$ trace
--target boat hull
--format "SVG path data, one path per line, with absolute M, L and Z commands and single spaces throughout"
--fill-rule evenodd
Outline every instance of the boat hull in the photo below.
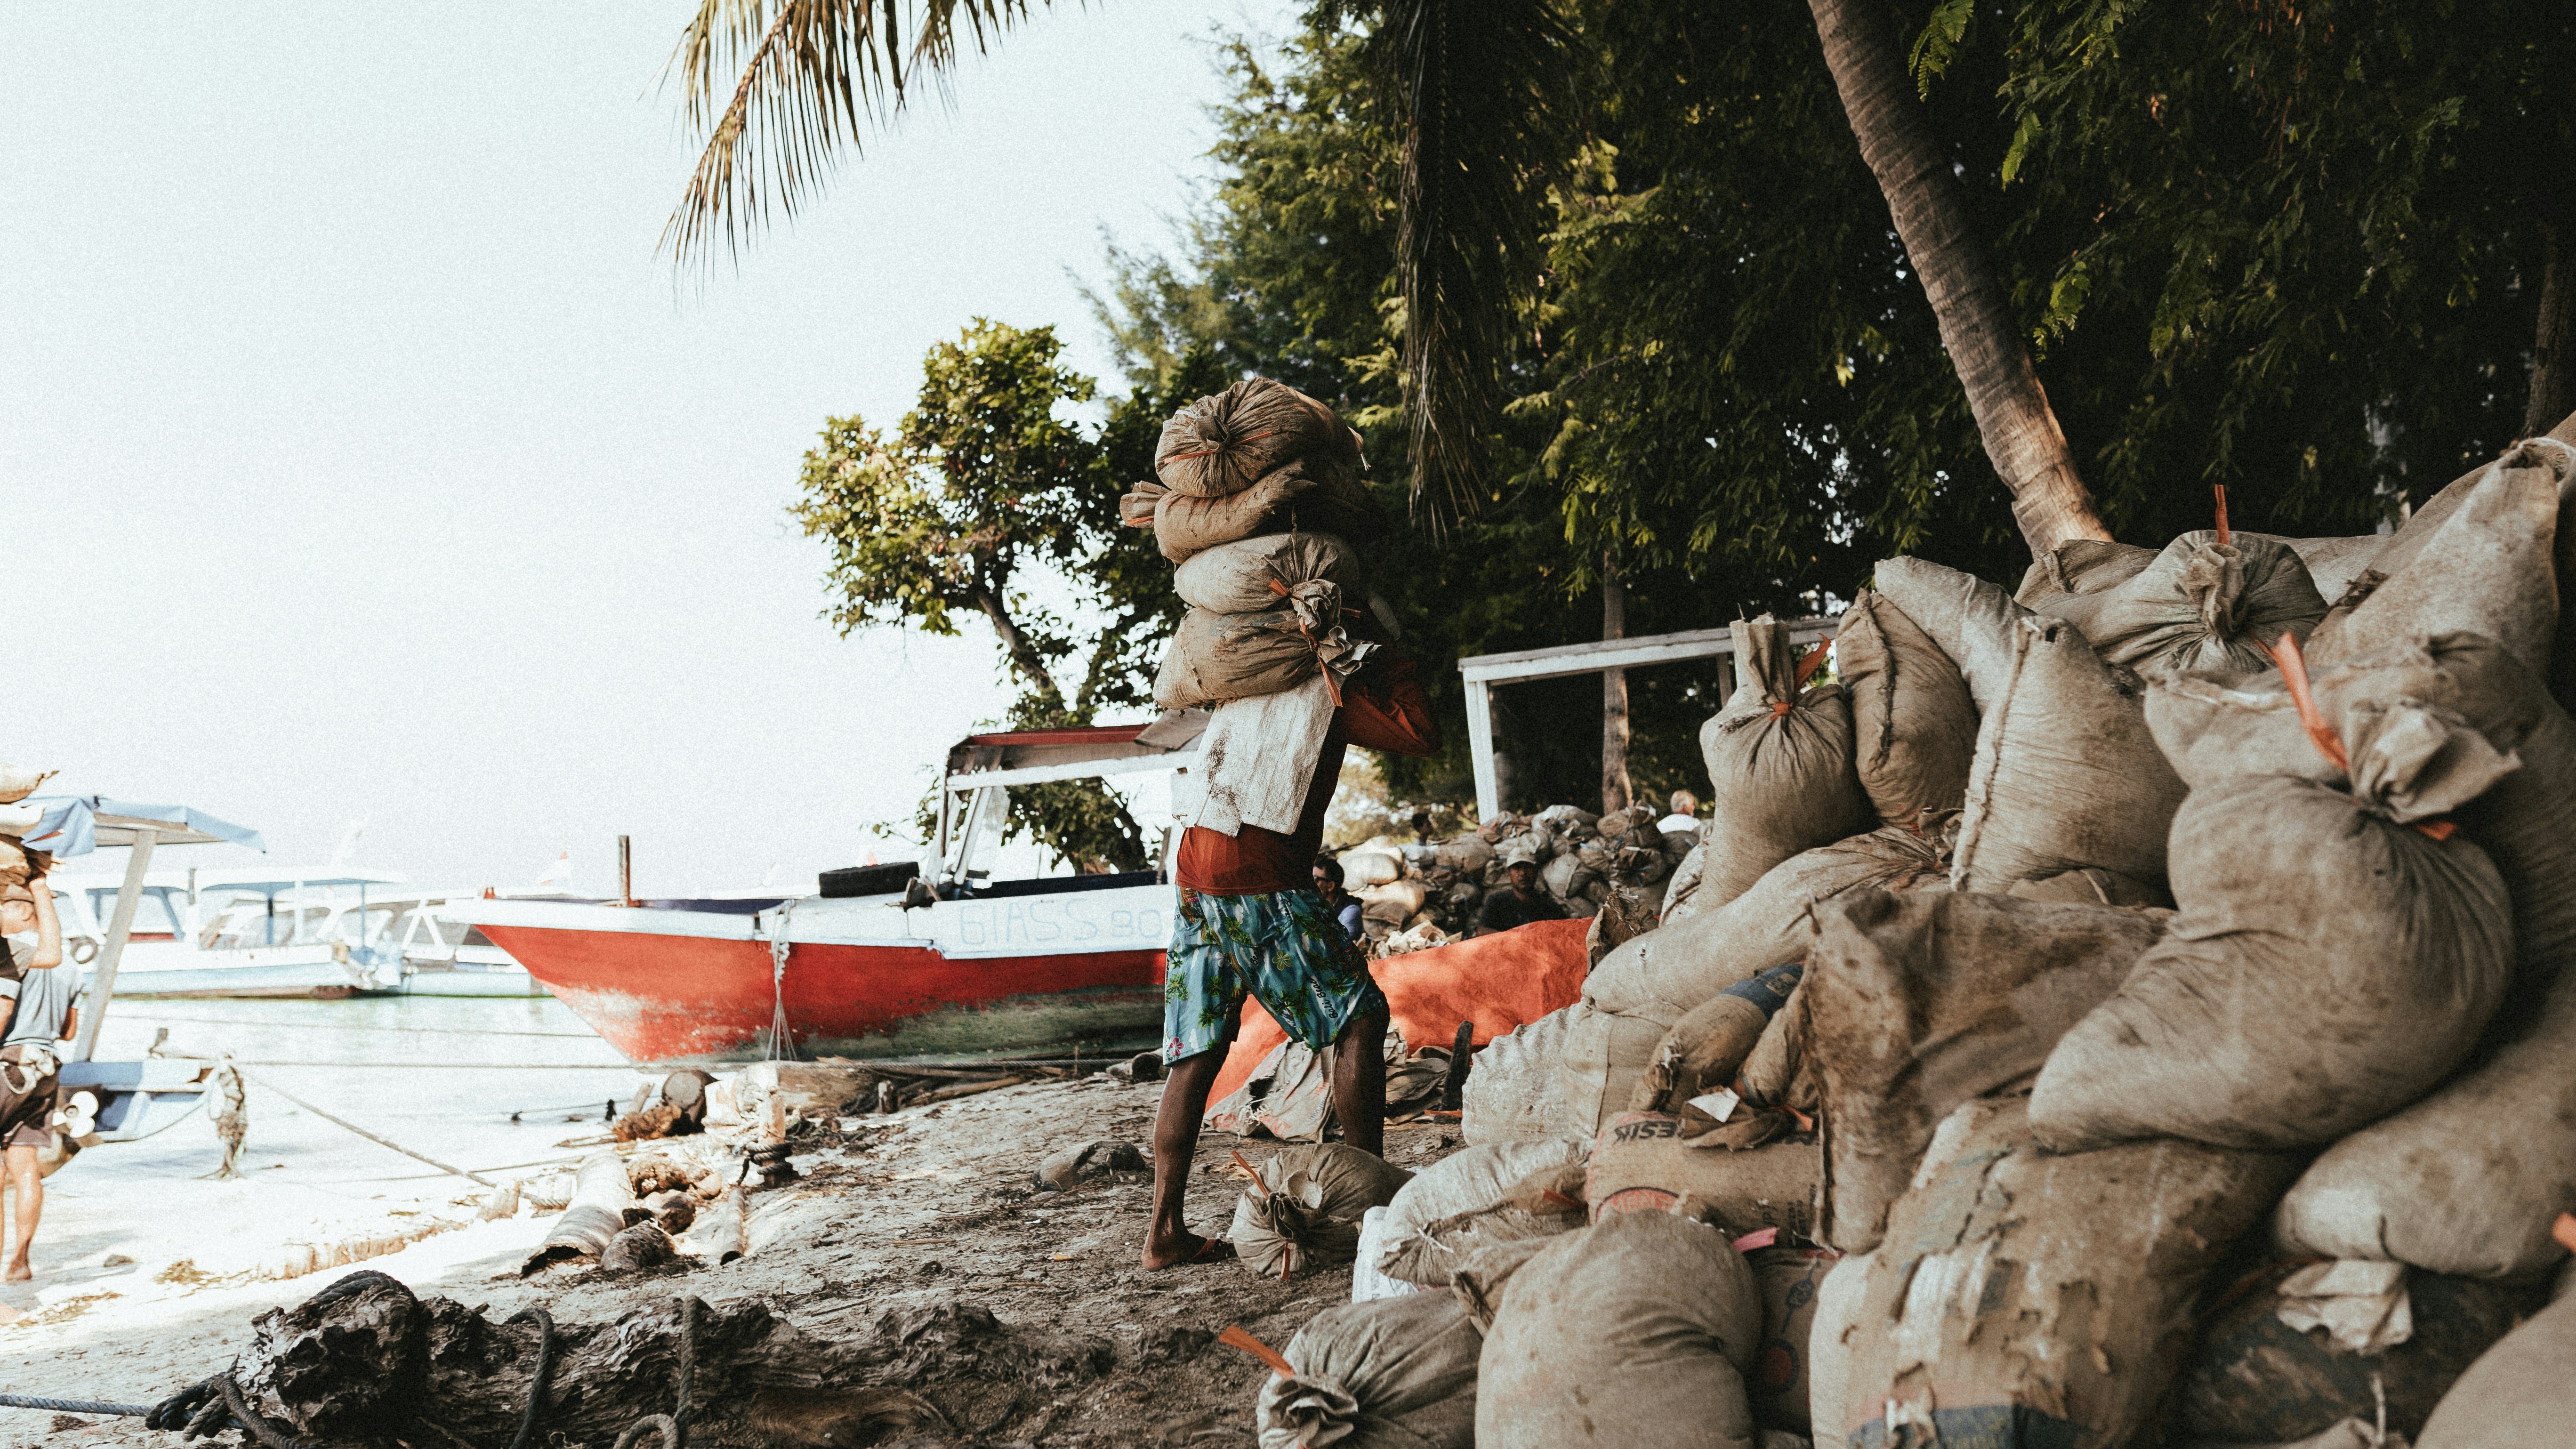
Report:
M 117 1000 L 168 999 L 342 999 L 358 994 L 363 988 L 351 981 L 348 974 L 327 961 L 314 965 L 251 966 L 173 970 L 120 970 L 114 985 Z
M 766 1052 L 774 1015 L 782 1005 L 798 1053 L 856 1058 L 1018 1052 L 1046 1049 L 1135 1050 L 1154 1044 L 1161 1027 L 1163 954 L 1158 948 L 951 959 L 926 944 L 795 941 L 775 983 L 772 945 L 767 940 L 633 930 L 595 930 L 485 921 L 482 930 L 614 1047 L 638 1063 L 687 1064 L 756 1059 Z

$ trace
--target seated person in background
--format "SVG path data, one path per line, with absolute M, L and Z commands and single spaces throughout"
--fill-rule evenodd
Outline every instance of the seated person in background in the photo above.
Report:
M 1512 929 L 1532 921 L 1563 919 L 1566 911 L 1539 887 L 1537 863 L 1527 854 L 1515 854 L 1506 863 L 1507 888 L 1487 893 L 1473 934 L 1479 936 Z
M 1316 890 L 1326 909 L 1355 942 L 1364 938 L 1363 906 L 1344 890 L 1346 874 L 1338 860 L 1329 856 L 1317 856 L 1311 872 Z
M 43 864 L 36 864 L 29 881 L 29 899 L 0 901 L 0 932 L 6 935 L 13 964 L 23 979 L 8 983 L 8 1022 L 0 1037 L 0 1150 L 0 1167 L 14 1193 L 12 1233 L 5 1278 L 21 1282 L 33 1277 L 28 1255 L 41 1213 L 44 1193 L 38 1153 L 52 1143 L 50 1119 L 58 1103 L 57 1044 L 77 1031 L 76 995 L 82 983 L 78 968 L 56 969 L 62 961 L 61 934 Z
M 1665 834 L 1683 833 L 1697 837 L 1702 823 L 1695 816 L 1697 801 L 1690 791 L 1674 791 L 1669 800 L 1670 813 L 1657 822 L 1658 832 Z

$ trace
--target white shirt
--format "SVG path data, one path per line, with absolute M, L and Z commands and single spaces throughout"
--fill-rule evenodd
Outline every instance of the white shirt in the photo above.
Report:
M 1693 816 L 1675 813 L 1668 815 L 1656 823 L 1658 831 L 1665 834 L 1680 833 L 1696 833 L 1700 830 L 1702 822 Z

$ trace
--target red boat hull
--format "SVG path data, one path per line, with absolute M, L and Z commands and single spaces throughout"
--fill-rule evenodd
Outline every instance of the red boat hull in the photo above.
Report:
M 802 1055 L 908 1056 L 1082 1047 L 1103 1051 L 1149 1048 L 1160 1035 L 1164 954 L 1159 949 L 955 960 L 918 946 L 796 943 L 776 985 L 768 941 L 484 923 L 483 932 L 620 1052 L 643 1063 L 719 1062 L 761 1056 L 778 1006 L 783 1004 L 792 1040 Z

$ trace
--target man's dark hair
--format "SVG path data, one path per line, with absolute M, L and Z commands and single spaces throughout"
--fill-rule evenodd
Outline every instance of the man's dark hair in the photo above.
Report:
M 1320 872 L 1334 885 L 1339 886 L 1345 883 L 1345 872 L 1340 862 L 1332 856 L 1318 856 L 1314 863 L 1314 870 Z

